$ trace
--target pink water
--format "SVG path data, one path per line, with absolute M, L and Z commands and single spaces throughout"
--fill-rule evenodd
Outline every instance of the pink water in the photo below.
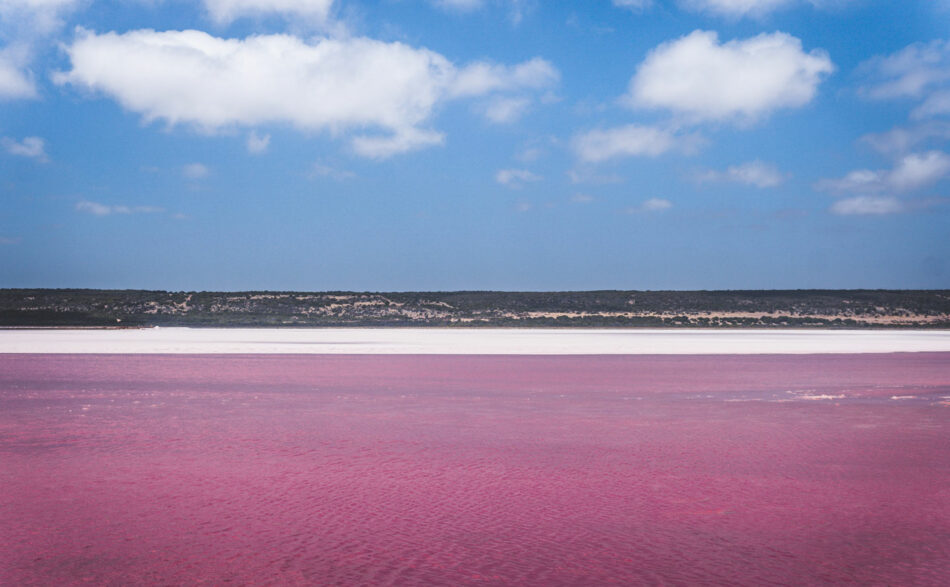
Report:
M 187 356 L 0 355 L 0 585 L 252 584 L 395 585 L 815 584 L 950 585 L 950 353 L 900 355 L 535 357 L 509 356 Z

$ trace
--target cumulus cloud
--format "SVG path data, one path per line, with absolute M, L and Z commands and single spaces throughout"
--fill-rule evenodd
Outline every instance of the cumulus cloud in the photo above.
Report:
M 7 153 L 18 156 L 33 158 L 44 162 L 48 160 L 45 150 L 45 140 L 39 137 L 32 136 L 26 137 L 19 141 L 9 137 L 4 137 L 0 140 L 0 144 Z
M 76 8 L 86 0 L 1 0 L 0 5 L 0 19 L 4 24 L 6 29 L 16 29 L 10 33 L 21 38 L 28 36 L 41 36 L 49 34 L 60 28 L 63 23 L 63 16 Z
M 815 184 L 818 189 L 835 193 L 854 193 L 868 195 L 886 193 L 905 193 L 931 186 L 950 175 L 950 155 L 940 151 L 931 151 L 924 153 L 910 154 L 902 157 L 891 170 L 855 170 L 838 179 L 825 179 Z
M 432 146 L 443 145 L 445 140 L 444 134 L 439 132 L 412 128 L 407 128 L 399 131 L 392 135 L 374 136 L 358 136 L 352 139 L 351 143 L 354 151 L 358 154 L 368 158 L 383 159 L 397 154 Z
M 7 44 L 0 49 L 0 100 L 7 100 L 35 98 L 38 93 L 30 69 L 30 65 L 34 58 L 36 44 L 57 31 L 63 24 L 62 17 L 80 4 L 82 0 L 0 0 L 0 38 Z
M 430 0 L 431 4 L 445 11 L 460 14 L 468 14 L 484 7 L 488 2 L 488 0 Z M 516 25 L 520 23 L 523 18 L 526 11 L 531 9 L 535 0 L 495 0 L 494 4 L 499 4 L 507 6 L 509 14 L 509 20 Z
M 338 168 L 318 162 L 316 162 L 311 166 L 310 175 L 311 178 L 324 177 L 332 179 L 336 181 L 343 181 L 356 178 L 356 174 L 348 170 Z
M 875 150 L 886 155 L 902 155 L 913 149 L 919 145 L 931 141 L 941 142 L 950 140 L 950 122 L 931 121 L 911 127 L 896 127 L 886 132 L 880 133 L 870 133 L 861 137 L 860 141 L 868 145 Z
M 268 150 L 271 138 L 269 134 L 259 135 L 254 131 L 251 131 L 246 140 L 246 147 L 249 153 L 254 154 L 262 154 Z
M 67 49 L 73 70 L 53 76 L 57 83 L 70 84 L 102 92 L 118 100 L 127 109 L 142 113 L 147 121 L 163 119 L 172 124 L 189 123 L 212 130 L 233 125 L 252 125 L 273 122 L 288 122 L 304 129 L 339 131 L 348 126 L 380 126 L 400 133 L 423 121 L 452 75 L 451 63 L 433 52 L 365 39 L 323 39 L 312 45 L 288 35 L 256 36 L 243 40 L 217 38 L 200 31 L 162 31 L 140 30 L 123 34 L 109 33 L 100 35 L 85 32 Z
M 184 165 L 182 168 L 182 174 L 186 179 L 197 180 L 205 178 L 210 175 L 210 169 L 205 165 L 197 162 Z
M 504 124 L 516 121 L 522 117 L 531 104 L 531 100 L 523 97 L 499 97 L 490 101 L 484 108 L 484 115 L 490 121 L 497 124 Z
M 697 147 L 701 139 L 692 135 L 678 135 L 668 130 L 659 127 L 632 124 L 608 129 L 596 129 L 575 136 L 571 143 L 575 153 L 582 161 L 594 163 L 618 157 L 629 156 L 642 156 L 655 157 L 673 150 L 689 152 Z
M 859 70 L 870 79 L 861 89 L 862 93 L 871 98 L 884 99 L 907 97 L 918 98 L 924 96 L 933 87 L 950 81 L 950 41 L 936 40 L 929 43 L 915 43 L 889 56 L 877 56 L 860 65 Z
M 835 69 L 827 54 L 819 49 L 804 53 L 800 39 L 784 33 L 763 34 L 747 39 L 720 43 L 716 32 L 698 30 L 679 39 L 662 44 L 650 52 L 633 77 L 624 101 L 632 107 L 666 109 L 692 122 L 737 120 L 748 122 L 763 118 L 778 109 L 801 107 L 812 100 L 822 79 Z
M 940 151 L 931 151 L 926 153 L 906 155 L 899 162 L 885 177 L 885 182 L 894 190 L 900 192 L 915 190 L 934 184 L 950 174 L 950 155 Z
M 32 77 L 23 67 L 23 60 L 18 58 L 15 54 L 9 51 L 0 51 L 0 100 L 24 99 L 36 97 L 37 93 Z
M 104 216 L 116 214 L 120 215 L 159 213 L 165 212 L 163 208 L 150 206 L 109 205 L 91 201 L 80 201 L 75 205 L 75 209 L 80 212 L 87 213 L 97 216 Z
M 89 0 L 0 0 L 0 37 L 6 42 L 6 46 L 0 49 L 0 100 L 34 98 L 38 95 L 29 64 L 34 60 L 36 44 L 57 32 L 63 25 L 63 18 L 70 12 Z
M 783 8 L 796 3 L 797 0 L 680 0 L 682 5 L 689 10 L 730 17 L 742 17 L 747 16 L 760 17 L 778 9 Z
M 762 18 L 778 10 L 802 4 L 808 4 L 818 7 L 823 7 L 827 5 L 837 5 L 846 3 L 851 0 L 678 0 L 678 4 L 685 10 L 729 18 L 736 19 L 745 17 Z M 615 6 L 636 10 L 640 10 L 649 7 L 653 4 L 653 0 L 611 0 Z
M 612 0 L 613 5 L 617 7 L 638 11 L 649 7 L 653 4 L 652 0 Z
M 202 0 L 211 19 L 220 24 L 229 23 L 239 18 L 248 16 L 252 17 L 273 14 L 288 15 L 312 20 L 316 22 L 322 22 L 327 20 L 334 0 Z
M 484 4 L 484 0 L 432 0 L 432 3 L 438 7 L 449 10 L 464 12 L 468 12 L 480 8 Z
M 786 178 L 775 165 L 756 160 L 729 167 L 725 171 L 711 170 L 703 172 L 697 176 L 699 182 L 730 182 L 743 184 L 761 188 L 771 188 L 780 185 Z
M 560 73 L 547 61 L 539 58 L 535 58 L 513 67 L 479 62 L 470 65 L 460 70 L 450 89 L 451 97 L 479 96 L 494 92 L 509 92 L 509 95 L 496 96 L 482 105 L 479 109 L 489 121 L 498 124 L 510 123 L 520 119 L 534 101 L 522 92 L 533 90 L 544 90 L 560 82 Z M 513 90 L 517 95 L 510 95 Z
M 540 181 L 542 177 L 528 170 L 520 169 L 502 169 L 497 172 L 494 179 L 500 184 L 509 187 L 517 188 L 526 183 Z
M 451 79 L 450 94 L 454 97 L 478 96 L 492 92 L 522 89 L 544 89 L 556 84 L 560 78 L 558 70 L 549 62 L 539 57 L 514 66 L 509 66 L 479 62 L 471 64 L 458 71 Z
M 336 136 L 356 131 L 360 134 L 350 137 L 352 147 L 359 155 L 382 157 L 444 142 L 443 134 L 426 127 L 436 107 L 445 100 L 544 87 L 557 81 L 558 73 L 547 61 L 536 59 L 511 67 L 478 62 L 460 69 L 438 53 L 396 42 L 388 43 L 366 38 L 321 38 L 308 43 L 290 35 L 264 35 L 238 39 L 222 39 L 197 30 L 158 32 L 150 30 L 99 34 L 80 30 L 77 38 L 66 50 L 73 69 L 53 75 L 55 82 L 105 94 L 148 121 L 163 120 L 172 125 L 186 124 L 208 132 L 235 126 L 251 127 L 272 123 L 287 123 L 306 131 L 323 131 Z
M 842 215 L 884 215 L 898 213 L 904 211 L 904 205 L 897 198 L 890 196 L 858 196 L 839 200 L 831 206 L 830 211 L 835 214 Z
M 950 114 L 950 90 L 935 92 L 928 97 L 925 101 L 912 112 L 912 118 L 919 119 Z
M 830 207 L 830 212 L 840 215 L 885 215 L 924 209 L 947 202 L 945 198 L 907 198 L 908 194 L 933 186 L 950 176 L 950 155 L 941 151 L 930 151 L 923 153 L 914 153 L 902 156 L 891 169 L 868 170 L 864 169 L 853 171 L 841 178 L 822 180 L 815 184 L 815 188 L 839 195 L 849 196 L 838 200 Z
M 928 43 L 918 43 L 910 45 L 891 55 L 874 57 L 859 66 L 859 70 L 866 80 L 859 92 L 867 98 L 883 100 L 892 99 L 911 99 L 920 102 L 911 114 L 912 118 L 921 119 L 950 114 L 950 40 L 936 40 Z
M 659 198 L 650 198 L 641 205 L 641 209 L 645 211 L 659 211 L 666 210 L 672 207 L 672 203 L 671 201 Z
M 586 184 L 601 185 L 622 183 L 625 180 L 620 176 L 616 174 L 605 174 L 597 173 L 596 170 L 588 166 L 569 170 L 565 172 L 572 184 Z
M 673 207 L 672 201 L 660 198 L 651 198 L 646 200 L 637 206 L 627 208 L 625 211 L 630 214 L 645 213 L 652 213 L 665 211 Z
M 515 155 L 516 159 L 522 162 L 527 163 L 533 162 L 538 160 L 545 154 L 545 150 L 543 148 L 536 146 L 527 146 Z

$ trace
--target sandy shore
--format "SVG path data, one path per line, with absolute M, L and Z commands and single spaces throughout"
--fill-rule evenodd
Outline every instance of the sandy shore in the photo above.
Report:
M 852 330 L 677 330 L 564 329 L 395 329 L 373 328 L 283 329 L 219 329 L 152 328 L 123 330 L 0 330 L 0 353 L 270 354 L 535 354 L 773 354 L 928 352 L 950 352 L 950 330 L 886 331 Z

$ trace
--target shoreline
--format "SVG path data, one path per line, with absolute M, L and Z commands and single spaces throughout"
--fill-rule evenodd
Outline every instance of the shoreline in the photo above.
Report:
M 21 329 L 0 330 L 0 354 L 394 354 L 417 355 L 437 354 L 458 355 L 706 355 L 749 354 L 852 354 L 918 352 L 950 352 L 950 330 L 924 329 L 915 330 L 817 329 L 676 329 L 486 328 L 385 328 L 345 327 L 341 328 L 257 328 Z

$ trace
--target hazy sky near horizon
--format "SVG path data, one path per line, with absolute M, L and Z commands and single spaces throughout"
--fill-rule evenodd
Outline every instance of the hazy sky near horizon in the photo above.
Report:
M 85 287 L 193 290 L 262 289 L 318 290 L 884 288 L 948 288 L 950 276 L 950 1 L 806 0 L 279 0 L 0 0 L 0 287 Z

